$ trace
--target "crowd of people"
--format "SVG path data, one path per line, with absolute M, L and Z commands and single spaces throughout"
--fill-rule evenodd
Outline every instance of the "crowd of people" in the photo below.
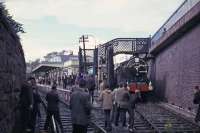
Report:
M 104 80 L 100 84 L 99 95 L 97 99 L 95 99 L 95 100 L 100 102 L 104 113 L 105 124 L 104 126 L 107 131 L 111 131 L 112 124 L 112 122 L 114 126 L 119 126 L 119 118 L 121 118 L 122 126 L 129 129 L 131 131 L 133 130 L 134 118 L 134 113 L 135 105 L 141 98 L 139 90 L 135 92 L 130 91 L 126 83 L 122 83 L 115 89 L 112 91 Z M 77 79 L 77 83 L 80 85 L 72 92 L 70 102 L 70 108 L 72 113 L 72 117 L 73 133 L 86 133 L 89 122 L 90 115 L 93 108 L 92 103 L 94 101 L 94 94 L 95 84 L 94 77 L 92 76 L 82 76 Z M 129 115 L 128 123 L 126 119 L 127 119 L 126 114 L 128 113 Z
M 103 84 L 99 86 L 103 87 L 101 90 L 99 98 L 100 101 L 102 101 L 102 107 L 104 111 L 105 117 L 105 129 L 110 130 L 111 130 L 111 123 L 113 123 L 116 127 L 119 126 L 119 118 L 121 118 L 121 121 L 122 127 L 129 128 L 130 131 L 133 131 L 134 117 L 134 111 L 136 103 L 140 101 L 141 97 L 139 90 L 135 92 L 130 91 L 126 83 L 121 83 L 117 88 L 112 91 L 111 91 L 106 83 L 101 83 Z M 127 119 L 126 114 L 128 113 L 129 115 L 129 119 L 127 123 Z
M 117 87 L 113 90 L 110 89 L 105 81 L 100 81 L 99 90 L 99 95 L 97 99 L 95 100 L 101 101 L 101 105 L 104 113 L 104 118 L 105 124 L 104 126 L 107 131 L 111 131 L 112 130 L 112 126 L 117 127 L 121 124 L 120 128 L 122 127 L 121 126 L 127 129 L 131 132 L 133 132 L 135 113 L 135 109 L 138 102 L 142 101 L 140 90 L 137 90 L 134 92 L 131 91 L 128 86 L 127 83 L 122 83 Z M 91 102 L 88 84 L 91 84 L 91 82 L 88 82 L 88 78 L 83 78 L 82 76 L 79 80 L 79 88 L 74 91 L 71 96 L 70 107 L 72 114 L 73 133 L 85 133 L 87 132 L 87 128 L 89 124 L 91 111 L 93 109 L 92 102 Z M 194 104 L 198 104 L 200 106 L 200 88 L 197 86 L 195 86 Z M 197 123 L 200 121 L 200 108 L 199 106 L 195 119 Z M 127 117 L 127 113 L 128 115 L 130 117 Z
M 95 80 L 94 76 L 90 75 L 78 75 L 74 81 L 74 88 L 71 94 L 70 98 L 70 102 L 69 106 L 71 110 L 72 125 L 73 129 L 73 133 L 87 133 L 87 129 L 90 123 L 91 114 L 93 107 L 94 109 L 93 102 L 95 101 L 101 104 L 104 114 L 105 124 L 105 129 L 108 131 L 112 131 L 112 126 L 118 127 L 121 121 L 121 126 L 125 128 L 129 129 L 129 131 L 133 131 L 134 121 L 134 114 L 136 105 L 141 99 L 140 91 L 138 89 L 134 92 L 131 91 L 126 83 L 120 83 L 118 87 L 113 90 L 110 89 L 105 81 L 100 81 L 98 93 L 99 95 L 95 100 L 94 96 L 94 92 L 96 88 Z M 39 105 L 42 101 L 40 96 L 38 92 L 38 89 L 35 78 L 31 77 L 25 82 L 24 82 L 21 89 L 19 105 L 20 113 L 20 120 L 21 125 L 20 129 L 20 133 L 34 133 L 37 117 L 40 117 L 40 109 Z M 60 126 L 61 132 L 64 133 L 63 126 L 60 118 L 59 109 L 59 95 L 57 89 L 58 82 L 53 82 L 51 87 L 51 91 L 48 92 L 46 96 L 47 106 L 47 113 L 45 125 L 43 130 L 48 130 L 50 124 L 50 120 L 53 115 Z M 195 93 L 193 103 L 200 105 L 200 91 L 199 86 L 195 86 Z M 196 123 L 200 121 L 200 108 L 198 108 L 197 114 L 195 119 Z
M 33 77 L 29 77 L 22 85 L 20 95 L 20 99 L 18 107 L 20 114 L 19 127 L 17 128 L 17 132 L 24 133 L 34 133 L 37 120 L 38 117 L 41 117 L 40 110 L 40 103 L 42 103 L 42 100 L 39 92 L 38 91 L 38 87 L 36 81 L 38 81 L 38 83 L 43 84 L 42 80 L 39 80 Z M 71 86 L 75 84 L 75 80 L 78 86 L 74 89 L 72 94 L 71 99 L 73 99 L 73 97 L 77 98 L 79 96 L 72 96 L 77 94 L 74 93 L 79 91 L 77 90 L 82 90 L 82 88 L 86 89 L 84 90 L 85 94 L 83 94 L 84 99 L 78 107 L 79 107 L 78 111 L 84 110 L 78 114 L 80 114 L 82 119 L 86 118 L 86 115 L 90 114 L 89 108 L 85 116 L 84 111 L 86 107 L 82 107 L 81 109 L 81 105 L 85 102 L 89 105 L 94 99 L 95 82 L 94 81 L 93 76 L 80 75 L 75 78 L 71 76 L 63 78 L 63 88 L 66 88 L 66 85 Z M 60 126 L 62 133 L 64 133 L 59 111 L 59 97 L 57 89 L 57 87 L 61 85 L 59 81 L 54 80 L 52 83 L 45 82 L 44 84 L 49 85 L 50 83 L 51 87 L 51 91 L 48 92 L 45 98 L 47 103 L 47 114 L 45 123 L 44 127 L 44 131 L 48 131 L 52 117 L 53 116 Z M 78 123 L 73 126 L 76 130 L 73 132 L 78 133 L 77 131 L 81 131 L 81 133 L 84 131 L 84 128 L 79 126 L 79 124 L 80 123 L 86 123 L 86 124 L 83 125 L 87 125 L 86 119 L 81 122 L 78 119 Z M 74 106 L 77 101 L 75 100 L 76 101 L 71 100 L 72 103 L 75 102 L 74 104 L 70 105 L 71 110 L 76 110 Z M 72 114 L 72 118 L 73 118 L 74 114 L 73 112 Z M 72 122 L 77 121 L 72 119 Z M 89 118 L 88 121 L 89 123 Z
M 66 75 L 55 77 L 49 78 L 51 77 L 38 77 L 37 80 L 39 84 L 43 84 L 50 85 L 54 82 L 56 81 L 57 85 L 60 86 L 62 86 L 65 90 L 67 86 L 71 86 L 75 84 L 76 77 L 77 76 L 73 74 L 71 75 Z
M 20 112 L 20 118 L 19 123 L 20 126 L 13 132 L 20 133 L 35 133 L 35 128 L 37 120 L 37 118 L 41 117 L 40 110 L 40 103 L 42 103 L 42 100 L 39 92 L 38 91 L 38 87 L 36 83 L 36 79 L 34 77 L 30 77 L 23 83 L 20 94 L 20 99 L 18 107 Z M 45 132 L 46 131 L 48 131 L 52 117 L 53 116 L 60 126 L 61 132 L 64 133 L 63 131 L 63 127 L 61 121 L 59 111 L 59 96 L 57 90 L 57 83 L 55 82 L 53 82 L 51 89 L 52 90 L 48 92 L 45 99 L 46 99 L 47 105 L 47 112 L 46 119 L 44 127 Z

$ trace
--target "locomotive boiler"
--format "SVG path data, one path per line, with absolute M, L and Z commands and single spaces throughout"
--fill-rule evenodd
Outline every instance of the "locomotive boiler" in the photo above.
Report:
M 147 93 L 153 90 L 153 88 L 151 82 L 148 77 L 148 66 L 146 61 L 145 60 L 145 59 L 137 57 L 138 56 L 133 56 L 131 59 L 120 64 L 120 66 L 116 69 L 115 74 L 117 79 L 116 79 L 118 84 L 123 83 L 127 83 L 130 91 L 132 92 L 136 92 L 134 91 L 138 90 L 142 93 L 141 94 Z

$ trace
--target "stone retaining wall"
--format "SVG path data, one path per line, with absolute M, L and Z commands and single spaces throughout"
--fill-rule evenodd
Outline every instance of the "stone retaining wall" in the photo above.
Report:
M 24 55 L 20 41 L 20 40 L 17 34 L 14 30 L 12 26 L 13 25 L 10 25 L 6 19 L 6 18 L 5 14 L 2 14 L 2 10 L 3 8 L 1 4 L 0 5 L 0 35 L 0 133 L 11 133 L 11 131 L 14 125 L 16 118 L 16 113 L 14 110 L 18 102 L 19 98 L 19 94 L 21 86 L 22 80 L 25 79 L 25 62 Z
M 192 111 L 196 111 L 197 106 L 193 104 L 194 90 L 194 86 L 199 85 L 200 85 L 200 36 L 199 38 L 200 32 L 200 24 L 189 31 L 183 36 L 174 42 L 166 49 L 156 56 L 154 64 L 155 76 L 156 90 L 155 90 L 159 97 L 168 102 L 172 104 L 176 105 L 185 109 L 191 109 Z

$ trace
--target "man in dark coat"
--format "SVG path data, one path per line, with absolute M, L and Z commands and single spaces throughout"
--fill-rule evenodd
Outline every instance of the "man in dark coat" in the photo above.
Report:
M 46 97 L 47 103 L 47 115 L 45 124 L 44 129 L 47 130 L 49 126 L 50 123 L 49 123 L 51 119 L 51 118 L 53 115 L 55 119 L 58 123 L 59 124 L 62 131 L 62 133 L 63 133 L 63 128 L 60 117 L 59 110 L 59 98 L 57 90 L 55 84 L 52 86 L 52 90 L 48 93 Z
M 132 132 L 133 132 L 134 121 L 135 111 L 136 103 L 138 103 L 141 99 L 141 95 L 139 90 L 136 90 L 135 93 L 130 91 L 129 92 L 129 106 L 128 110 L 129 114 L 129 131 Z
M 34 101 L 33 106 L 33 108 L 31 113 L 30 128 L 32 129 L 31 133 L 34 133 L 36 121 L 37 116 L 41 117 L 40 116 L 40 112 L 39 105 L 41 102 L 41 98 L 38 92 L 38 85 L 37 87 L 35 78 L 31 77 L 33 78 L 30 78 L 30 82 L 33 93 L 33 103 Z
M 19 104 L 20 112 L 21 128 L 19 132 L 22 133 L 30 132 L 31 130 L 29 126 L 30 126 L 31 114 L 31 112 L 33 108 L 33 92 L 30 84 L 27 81 L 23 83 L 20 94 L 20 99 Z
M 200 120 L 200 91 L 199 86 L 195 86 L 194 90 L 195 88 L 195 93 L 193 102 L 194 104 L 198 104 L 199 105 L 198 108 L 197 113 L 195 118 L 195 122 L 199 122 Z
M 94 99 L 94 95 L 95 85 L 95 80 L 93 76 L 91 74 L 88 78 L 87 83 L 87 87 L 89 92 L 90 98 L 93 104 Z
M 64 85 L 64 89 L 68 88 L 67 87 L 68 80 L 66 74 L 63 81 Z
M 89 99 L 90 99 L 89 94 L 85 91 L 86 87 L 86 83 L 85 80 L 81 79 L 79 82 L 79 87 L 75 88 L 71 95 L 70 104 L 71 113 L 73 129 L 73 133 L 87 133 L 87 128 L 89 124 L 90 120 L 90 115 L 92 107 L 91 103 Z

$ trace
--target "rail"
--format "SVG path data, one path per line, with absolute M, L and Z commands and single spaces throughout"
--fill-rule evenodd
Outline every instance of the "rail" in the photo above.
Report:
M 138 113 L 142 115 L 145 121 L 150 125 L 151 125 L 152 129 L 154 129 L 154 132 L 158 133 L 171 132 L 192 132 L 192 133 L 195 132 L 195 133 L 200 131 L 199 126 L 190 121 L 186 119 L 182 116 L 174 113 L 168 109 L 158 104 L 152 104 L 150 103 L 144 106 L 138 106 L 137 109 Z M 149 113 L 150 112 L 152 113 Z
M 139 114 L 142 119 L 153 129 L 151 130 L 155 130 L 152 132 L 159 133 L 160 133 L 159 129 L 149 120 L 141 113 L 139 113 L 141 112 L 136 109 L 135 112 Z
M 94 128 L 94 133 L 107 133 L 107 131 L 98 125 L 93 122 L 91 123 Z
M 58 133 L 55 120 L 53 115 L 51 118 L 52 123 L 53 133 Z
M 94 133 L 106 133 L 108 132 L 96 123 L 92 121 L 91 121 L 90 125 L 94 128 Z M 61 102 L 65 105 L 67 106 L 65 107 L 69 107 L 69 104 L 61 100 L 60 102 Z M 71 91 L 67 90 L 65 90 L 59 89 L 59 91 L 69 92 L 71 95 Z
M 58 129 L 59 129 L 58 125 L 55 120 L 54 116 L 52 116 L 51 119 L 50 124 L 51 122 L 50 126 L 51 125 L 50 129 L 50 133 L 60 133 Z M 45 109 L 46 114 L 47 112 L 47 105 L 44 101 L 43 97 L 42 99 L 42 104 Z
M 60 98 L 60 102 L 66 106 L 68 108 L 69 106 L 70 96 L 72 92 L 70 89 L 66 89 L 58 88 L 57 89 L 59 93 Z M 94 133 L 106 133 L 108 132 L 96 123 L 93 121 L 91 121 L 90 125 L 93 127 L 94 131 Z M 46 92 L 50 91 L 50 86 L 48 86 L 38 85 L 46 88 L 43 90 L 42 91 L 41 89 L 42 93 L 48 93 Z
M 177 113 L 176 112 L 169 109 L 167 109 L 163 106 L 159 104 L 158 104 L 155 106 L 162 108 L 164 110 L 169 112 L 173 115 L 177 117 L 177 116 L 183 120 L 189 122 L 187 123 L 191 123 L 196 126 L 200 129 L 200 126 L 196 123 L 192 121 L 185 118 L 186 117 L 181 116 L 181 114 Z
M 158 104 L 156 104 L 149 103 L 144 105 L 142 104 L 138 104 L 136 108 L 136 112 L 134 124 L 133 129 L 134 132 L 152 132 L 156 133 L 171 132 L 171 131 L 178 132 L 198 132 L 200 131 L 199 126 L 185 119 L 181 116 L 175 115 L 167 110 L 163 109 L 158 106 L 155 106 Z M 58 89 L 58 90 L 59 94 L 64 94 L 60 98 L 60 107 L 61 111 L 62 119 L 65 124 L 66 125 L 64 130 L 68 132 L 72 131 L 71 121 L 71 117 L 69 107 L 69 103 L 67 99 L 66 101 L 66 97 L 69 97 L 70 100 L 71 91 L 69 90 Z M 98 106 L 94 108 L 91 115 L 91 122 L 88 128 L 89 132 L 92 133 L 107 133 L 107 131 L 103 128 L 104 124 L 104 119 L 102 116 L 102 110 Z M 50 87 L 46 87 L 46 90 L 44 87 L 40 89 L 46 94 Z M 113 128 L 118 132 L 127 132 L 127 131 L 117 128 Z M 69 96 L 64 96 L 67 95 Z

